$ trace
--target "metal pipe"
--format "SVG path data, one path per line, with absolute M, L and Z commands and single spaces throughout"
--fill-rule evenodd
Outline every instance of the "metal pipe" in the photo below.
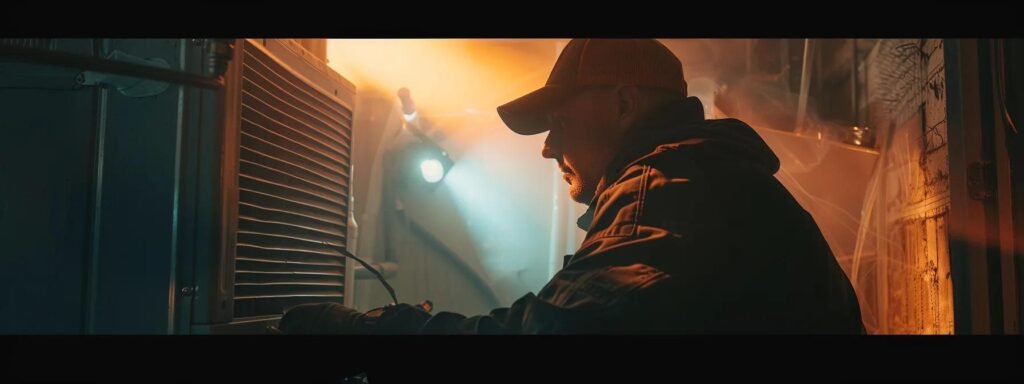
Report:
M 11 60 L 75 68 L 85 71 L 92 71 L 141 78 L 214 90 L 223 88 L 223 80 L 219 78 L 211 78 L 173 70 L 96 58 L 68 53 L 8 46 L 0 46 L 0 60 Z
M 814 56 L 814 41 L 811 39 L 805 39 L 802 67 L 801 70 L 801 79 L 795 132 L 801 132 L 805 129 L 805 125 L 810 83 L 811 81 L 811 67 Z
M 858 68 L 859 64 L 858 59 L 857 39 L 851 39 L 852 52 L 851 60 L 851 119 L 854 123 L 855 126 L 864 126 L 859 120 L 858 89 Z
M 392 262 L 384 262 L 380 263 L 368 263 L 373 267 L 378 270 L 385 279 L 391 278 L 397 275 L 399 268 L 399 264 Z M 376 279 L 377 277 L 369 270 L 361 266 L 357 266 L 353 268 L 356 280 Z

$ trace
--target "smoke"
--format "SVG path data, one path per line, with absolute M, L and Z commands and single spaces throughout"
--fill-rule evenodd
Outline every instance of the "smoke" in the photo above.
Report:
M 545 214 L 553 209 L 550 161 L 539 159 L 541 137 L 526 138 L 508 133 L 494 111 L 497 106 L 543 85 L 556 58 L 559 45 L 567 40 L 550 39 L 481 40 L 332 40 L 329 45 L 329 64 L 357 84 L 361 91 L 371 90 L 397 101 L 398 88 L 408 88 L 420 114 L 447 138 L 442 143 L 457 161 L 447 184 L 434 195 L 422 197 L 423 204 L 451 206 L 461 220 L 444 220 L 447 224 L 435 226 L 442 232 L 463 232 L 472 244 L 452 246 L 476 253 L 463 256 L 477 260 L 504 301 L 539 287 L 548 273 L 548 264 L 536 256 L 549 254 L 552 232 L 552 224 Z M 818 101 L 809 99 L 804 129 L 796 129 L 799 93 L 792 91 L 780 65 L 776 73 L 751 71 L 752 64 L 775 59 L 758 56 L 748 39 L 661 39 L 682 61 L 690 93 L 703 101 L 708 118 L 738 118 L 754 127 L 782 161 L 777 177 L 815 219 L 848 274 L 861 229 L 862 207 L 877 155 L 873 150 L 847 145 L 833 132 L 845 132 L 852 128 L 818 118 Z M 373 127 L 357 127 L 357 135 L 373 135 Z M 513 228 L 520 228 L 513 237 L 495 235 Z M 442 194 L 452 202 L 442 204 L 436 200 Z
M 874 206 L 877 196 L 871 193 L 881 171 L 877 169 L 879 154 L 869 146 L 873 144 L 872 132 L 863 127 L 854 128 L 849 122 L 829 121 L 821 117 L 819 108 L 844 106 L 829 106 L 814 98 L 807 98 L 804 119 L 798 116 L 800 97 L 799 93 L 800 71 L 791 71 L 777 50 L 761 48 L 781 45 L 782 41 L 764 41 L 755 45 L 751 40 L 665 40 L 666 45 L 676 53 L 684 64 L 691 94 L 704 101 L 707 118 L 735 118 L 752 125 L 779 158 L 782 165 L 776 177 L 814 218 L 840 264 L 863 297 L 870 291 L 870 280 L 862 281 L 875 253 L 874 249 L 879 240 L 886 241 L 885 236 L 876 236 L 871 216 L 879 207 Z M 870 328 L 875 315 L 867 305 L 862 305 Z

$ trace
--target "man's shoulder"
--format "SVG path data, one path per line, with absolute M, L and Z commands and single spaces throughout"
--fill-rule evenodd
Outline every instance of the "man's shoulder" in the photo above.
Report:
M 658 146 L 643 156 L 631 162 L 621 170 L 615 179 L 603 193 L 613 195 L 622 195 L 621 190 L 628 191 L 630 196 L 639 197 L 638 191 L 663 188 L 672 184 L 687 183 L 700 180 L 704 172 L 698 158 L 698 154 L 690 150 L 694 146 L 700 145 L 706 139 L 689 139 L 682 141 L 667 143 Z

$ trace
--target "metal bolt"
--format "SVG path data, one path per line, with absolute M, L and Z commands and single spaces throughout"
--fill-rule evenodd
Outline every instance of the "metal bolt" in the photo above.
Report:
M 190 296 L 194 294 L 197 289 L 196 287 L 188 286 L 187 287 L 183 287 L 180 291 L 182 295 L 186 296 Z

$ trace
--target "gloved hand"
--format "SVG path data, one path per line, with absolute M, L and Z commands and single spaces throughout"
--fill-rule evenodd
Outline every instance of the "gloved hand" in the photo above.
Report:
M 378 308 L 367 312 L 365 322 L 368 333 L 373 334 L 417 334 L 431 316 L 430 311 L 432 304 L 426 302 L 419 305 L 401 304 Z
M 366 315 L 355 310 L 337 303 L 319 303 L 317 304 L 305 304 L 294 307 L 287 311 L 279 322 L 278 328 L 282 334 L 366 334 Z
M 430 312 L 432 305 L 429 301 L 419 305 L 399 304 L 379 308 L 363 313 L 336 303 L 305 304 L 293 308 L 286 312 L 280 321 L 277 328 L 281 334 L 416 334 L 431 316 Z

